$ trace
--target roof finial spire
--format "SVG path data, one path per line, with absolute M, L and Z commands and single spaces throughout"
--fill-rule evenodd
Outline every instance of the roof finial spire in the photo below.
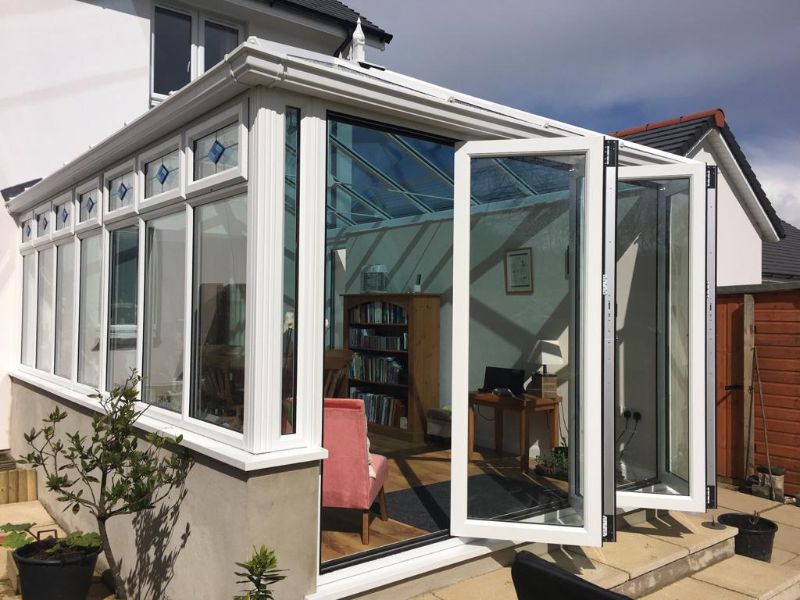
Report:
M 350 60 L 354 62 L 366 62 L 366 39 L 361 26 L 360 16 L 357 20 L 356 26 L 353 32 L 350 50 Z

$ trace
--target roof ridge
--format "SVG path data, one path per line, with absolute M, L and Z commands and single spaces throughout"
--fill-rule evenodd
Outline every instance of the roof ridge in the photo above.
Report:
M 619 130 L 611 134 L 613 137 L 626 137 L 630 135 L 681 123 L 706 118 L 713 117 L 715 126 L 720 129 L 726 124 L 724 112 L 720 107 L 708 110 L 650 123 L 639 126 Z

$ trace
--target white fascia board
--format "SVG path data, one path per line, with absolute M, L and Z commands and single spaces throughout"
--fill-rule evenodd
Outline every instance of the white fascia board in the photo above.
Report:
M 185 429 L 152 417 L 145 413 L 136 421 L 136 427 L 143 431 L 173 438 L 182 436 L 181 446 L 245 472 L 249 472 L 301 463 L 320 461 L 328 457 L 328 452 L 322 447 L 309 447 L 276 451 L 260 454 L 254 454 L 190 430 Z M 18 368 L 10 373 L 11 377 L 52 395 L 95 412 L 102 410 L 98 402 L 79 391 L 71 389 L 59 382 L 41 377 L 22 368 Z
M 12 214 L 17 214 L 36 206 L 53 195 L 127 157 L 162 138 L 166 131 L 173 131 L 253 86 L 279 87 L 290 91 L 412 121 L 420 126 L 434 128 L 461 139 L 556 137 L 602 137 L 602 134 L 482 100 L 391 72 L 365 68 L 352 62 L 251 37 L 236 49 L 222 62 L 111 136 L 9 202 L 8 207 Z M 686 162 L 684 158 L 625 141 L 624 150 L 645 164 Z
M 735 189 L 744 201 L 744 208 L 751 219 L 757 226 L 762 241 L 771 242 L 776 242 L 780 240 L 778 234 L 736 159 L 727 143 L 717 129 L 711 129 L 705 134 L 698 141 L 687 153 L 687 157 L 693 157 L 703 148 L 705 143 L 708 142 L 709 150 L 725 178 Z

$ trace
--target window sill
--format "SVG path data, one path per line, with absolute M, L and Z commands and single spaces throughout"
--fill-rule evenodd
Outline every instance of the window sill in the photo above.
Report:
M 296 464 L 318 461 L 327 458 L 328 454 L 324 448 L 315 447 L 276 451 L 260 454 L 253 454 L 201 435 L 167 423 L 144 413 L 137 422 L 137 427 L 145 431 L 172 437 L 183 435 L 181 446 L 245 472 L 249 472 Z M 94 411 L 100 410 L 98 403 L 84 394 L 64 387 L 54 382 L 30 373 L 20 367 L 10 373 L 11 377 L 68 401 Z

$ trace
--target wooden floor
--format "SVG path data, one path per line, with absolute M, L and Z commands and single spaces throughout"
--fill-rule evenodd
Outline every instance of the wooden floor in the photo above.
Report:
M 394 519 L 390 510 L 388 521 L 379 520 L 377 513 L 371 516 L 370 533 L 370 543 L 365 545 L 361 543 L 360 530 L 361 519 L 360 511 L 343 509 L 322 509 L 321 560 L 324 562 L 430 534 L 429 532 L 411 526 Z M 416 446 L 371 435 L 371 452 L 387 456 L 389 472 L 385 486 L 386 493 L 447 481 L 451 479 L 450 450 L 431 446 Z M 493 451 L 486 449 L 476 453 L 468 468 L 469 475 L 491 473 L 507 477 L 525 479 L 566 491 L 566 482 L 550 480 L 535 475 L 532 470 L 524 476 L 520 471 L 518 457 L 508 456 L 497 457 Z

